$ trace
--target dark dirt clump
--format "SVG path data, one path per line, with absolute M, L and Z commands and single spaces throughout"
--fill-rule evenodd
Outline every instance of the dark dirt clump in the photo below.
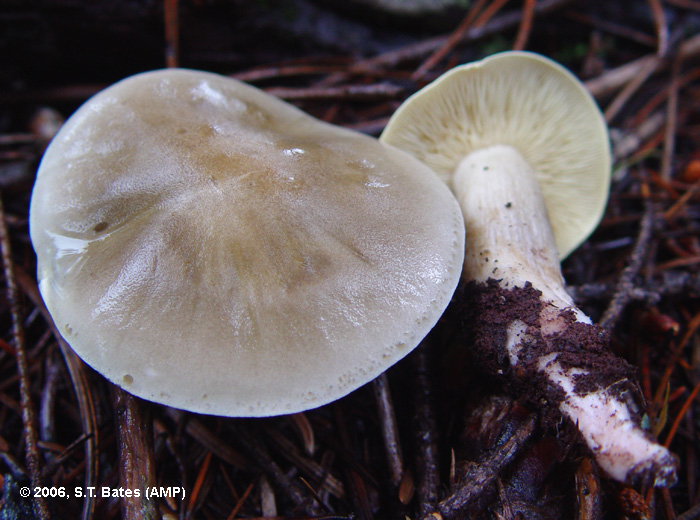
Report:
M 632 366 L 609 350 L 609 334 L 599 326 L 577 322 L 572 311 L 562 311 L 559 315 L 566 325 L 561 332 L 547 335 L 542 333 L 539 321 L 547 303 L 540 299 L 542 293 L 531 285 L 506 289 L 502 288 L 497 280 L 491 279 L 483 283 L 469 282 L 464 289 L 464 325 L 470 352 L 483 371 L 503 378 L 515 394 L 535 403 L 546 401 L 554 415 L 551 420 L 558 422 L 561 416 L 556 409 L 564 398 L 564 392 L 551 382 L 538 368 L 538 363 L 543 356 L 554 353 L 564 369 L 571 368 L 580 368 L 585 372 L 575 377 L 575 391 L 579 394 L 585 394 L 604 389 L 624 402 L 637 394 L 637 388 L 633 381 L 635 371 Z M 521 320 L 527 327 L 516 366 L 511 366 L 506 346 L 508 326 L 515 320 Z

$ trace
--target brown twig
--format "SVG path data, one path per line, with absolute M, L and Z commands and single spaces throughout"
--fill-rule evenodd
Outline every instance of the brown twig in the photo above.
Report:
M 623 271 L 617 284 L 614 296 L 599 322 L 600 326 L 610 331 L 619 319 L 623 311 L 632 298 L 631 294 L 635 288 L 634 278 L 636 278 L 646 259 L 649 243 L 654 228 L 655 216 L 655 211 L 653 203 L 647 201 L 645 209 L 644 216 L 641 221 L 638 236 L 627 266 Z
M 700 12 L 700 1 L 696 0 L 665 0 L 667 4 L 686 9 L 695 11 Z
M 360 520 L 372 520 L 373 516 L 368 493 L 367 487 L 359 468 L 348 465 L 345 471 L 347 479 L 346 482 L 346 490 L 352 502 L 353 509 Z M 343 449 L 347 452 L 351 452 L 351 441 L 345 416 L 342 410 L 342 403 L 334 403 L 333 408 L 336 425 L 336 430 Z
M 535 12 L 536 0 L 525 0 L 523 6 L 523 11 L 521 23 L 517 33 L 513 47 L 513 50 L 519 51 L 525 49 L 531 32 Z
M 99 438 L 95 408 L 92 391 L 87 380 L 86 367 L 61 336 L 56 335 L 57 340 L 73 386 L 79 409 L 85 443 L 85 475 L 84 480 L 86 489 L 96 486 L 98 474 L 98 463 L 97 449 Z M 81 519 L 86 520 L 92 519 L 95 508 L 95 497 L 89 493 L 84 499 Z
M 372 72 L 378 69 L 396 67 L 400 64 L 421 58 L 434 52 L 446 43 L 450 36 L 438 36 L 399 48 L 368 59 L 358 61 L 348 69 L 353 73 L 366 72 Z M 521 14 L 518 10 L 502 14 L 480 27 L 472 27 L 466 31 L 459 43 L 471 42 L 488 36 L 502 32 L 518 25 L 521 19 Z M 565 6 L 574 0 L 543 0 L 534 7 L 536 15 L 550 13 Z M 333 85 L 345 80 L 349 76 L 342 72 L 329 76 L 316 84 L 320 87 Z
M 412 75 L 411 79 L 415 81 L 423 77 L 429 71 L 455 47 L 464 36 L 466 32 L 473 24 L 476 18 L 486 3 L 486 0 L 477 0 L 470 8 L 466 15 L 454 31 L 447 37 L 446 41 L 419 66 Z
M 178 0 L 164 0 L 164 14 L 165 36 L 165 59 L 166 67 L 171 68 L 179 66 L 179 31 Z
M 12 321 L 12 331 L 19 382 L 20 401 L 24 428 L 25 457 L 26 465 L 32 488 L 41 487 L 43 483 L 41 476 L 40 457 L 37 442 L 37 436 L 34 405 L 31 395 L 31 388 L 25 338 L 24 321 L 12 257 L 9 233 L 6 225 L 4 207 L 0 192 L 0 246 L 7 293 Z M 32 505 L 35 516 L 39 519 L 43 520 L 51 518 L 46 498 L 41 494 L 32 500 Z
M 417 447 L 416 464 L 418 471 L 418 482 L 417 486 L 418 502 L 418 516 L 423 517 L 429 514 L 434 509 L 438 499 L 438 493 L 440 482 L 437 424 L 434 399 L 429 368 L 429 359 L 425 348 L 429 345 L 424 342 L 416 351 L 413 356 L 415 375 L 415 413 L 414 426 Z
M 276 430 L 270 429 L 267 433 L 266 437 L 272 442 L 277 450 L 281 453 L 283 457 L 291 462 L 305 474 L 309 475 L 321 483 L 321 486 L 332 495 L 341 499 L 345 498 L 345 491 L 342 483 L 333 475 L 328 473 L 327 469 L 312 459 L 305 457 L 296 446 L 293 442 Z
M 188 499 L 188 504 L 186 508 L 186 517 L 190 517 L 195 509 L 198 505 L 198 502 L 201 502 L 205 500 L 205 495 L 201 495 L 202 491 L 204 487 L 204 483 L 208 474 L 212 456 L 212 452 L 208 451 L 204 457 L 204 459 L 198 469 L 198 473 Z
M 227 520 L 233 520 L 236 516 L 253 489 L 255 485 L 255 481 L 252 481 L 236 504 L 227 518 Z
M 589 457 L 584 457 L 577 468 L 575 478 L 577 503 L 576 520 L 601 520 L 603 512 L 603 500 L 601 486 L 595 467 L 592 461 Z
M 683 351 L 683 350 L 700 326 L 700 313 L 697 313 L 689 322 L 686 332 L 679 342 L 672 350 L 663 372 L 657 384 L 657 389 L 654 395 L 651 405 L 652 414 L 656 415 L 661 408 L 663 403 L 663 397 L 671 378 L 672 373 L 675 369 Z
M 653 17 L 657 35 L 657 55 L 662 57 L 666 55 L 668 51 L 669 41 L 669 35 L 666 17 L 660 0 L 648 0 L 651 12 Z
M 666 63 L 660 62 L 658 54 L 652 54 L 637 59 L 610 70 L 597 77 L 586 81 L 585 86 L 594 97 L 599 98 L 607 97 L 625 85 L 629 83 L 649 69 L 654 69 Z M 679 59 L 686 60 L 700 56 L 700 35 L 696 35 L 682 42 L 679 46 L 678 51 Z
M 511 462 L 533 433 L 536 425 L 536 415 L 529 415 L 517 431 L 506 441 L 502 445 L 495 448 L 493 453 L 485 460 L 479 464 L 472 467 L 468 471 L 463 480 L 464 483 L 447 498 L 439 503 L 435 511 L 444 518 L 448 519 L 456 517 L 460 511 L 475 500 L 485 492 L 489 485 L 493 483 L 501 471 Z M 432 514 L 423 516 L 423 520 L 435 520 Z
M 681 421 L 685 416 L 688 410 L 700 391 L 700 383 L 698 383 L 693 389 L 679 411 L 675 419 L 670 428 L 665 441 L 664 442 L 664 446 L 669 447 L 677 431 Z
M 404 475 L 404 466 L 397 422 L 390 391 L 388 378 L 385 372 L 373 381 L 373 385 L 379 420 L 381 426 L 390 477 L 390 482 L 393 488 L 397 489 Z
M 320 65 L 301 64 L 297 65 L 281 65 L 256 68 L 229 75 L 235 79 L 246 82 L 251 82 L 290 77 L 316 75 L 323 75 L 346 71 L 348 65 Z
M 662 179 L 667 180 L 671 178 L 677 130 L 678 114 L 679 83 L 680 70 L 682 62 L 682 58 L 681 54 L 677 54 L 673 60 L 671 68 L 671 74 L 667 106 L 667 113 L 660 175 Z
M 648 34 L 609 20 L 604 20 L 594 16 L 576 11 L 570 10 L 564 13 L 569 19 L 589 25 L 600 30 L 619 37 L 628 39 L 637 43 L 651 47 L 655 47 L 657 40 Z
M 622 90 L 613 100 L 604 111 L 605 120 L 609 123 L 611 123 L 630 99 L 661 65 L 664 60 L 656 54 L 640 64 L 637 72 Z
M 639 151 L 643 144 L 659 132 L 663 127 L 666 120 L 666 115 L 664 111 L 657 111 L 637 125 L 633 125 L 628 131 L 618 133 L 616 138 L 613 139 L 613 153 L 614 161 L 617 162 L 630 157 Z
M 95 407 L 91 389 L 87 380 L 85 365 L 73 351 L 60 334 L 40 295 L 35 281 L 30 276 L 20 269 L 16 268 L 16 277 L 24 292 L 41 313 L 52 332 L 59 346 L 70 377 L 77 400 L 85 441 L 85 489 L 96 486 L 98 470 L 98 462 L 96 453 L 98 440 Z M 83 505 L 82 520 L 88 520 L 93 517 L 95 506 L 95 497 L 91 494 L 86 494 Z
M 668 221 L 672 220 L 682 209 L 699 190 L 700 192 L 700 178 L 681 196 L 675 202 L 663 215 L 665 220 Z
M 680 515 L 676 516 L 675 520 L 696 520 L 700 519 L 700 504 L 698 504 L 693 507 L 687 511 Z
M 218 458 L 237 468 L 244 468 L 251 464 L 249 460 L 209 430 L 194 416 L 189 416 L 186 421 L 185 432 L 192 437 L 205 448 L 215 453 Z M 169 413 L 174 410 L 168 410 Z
M 496 15 L 504 6 L 507 2 L 507 0 L 493 0 L 492 3 L 481 12 L 474 21 L 474 27 L 482 27 Z
M 387 83 L 380 83 L 371 85 L 347 85 L 336 87 L 318 88 L 314 87 L 304 88 L 298 88 L 276 87 L 266 89 L 267 93 L 286 100 L 325 100 L 332 99 L 355 100 L 393 99 L 399 96 L 403 90 L 401 87 Z
M 125 489 L 139 492 L 137 497 L 135 493 L 122 499 L 122 514 L 124 520 L 160 520 L 161 516 L 157 504 L 157 500 L 147 497 L 147 489 L 156 485 L 153 437 L 153 423 L 149 404 L 117 387 L 112 385 L 115 420 L 117 424 L 118 441 L 120 461 L 120 485 Z
M 53 442 L 55 439 L 55 410 L 57 394 L 57 388 L 60 378 L 61 372 L 56 356 L 51 355 L 47 358 L 45 371 L 46 377 L 41 396 L 38 418 L 39 426 L 39 439 L 43 442 Z
M 313 514 L 317 513 L 317 508 L 314 502 L 310 504 L 308 498 L 293 481 L 280 467 L 271 457 L 262 441 L 259 437 L 254 436 L 250 430 L 242 427 L 242 425 L 238 425 L 235 429 L 238 439 L 244 446 L 252 460 L 254 460 L 258 466 L 275 484 L 277 488 L 284 492 L 287 497 L 296 507 L 301 508 L 309 514 Z

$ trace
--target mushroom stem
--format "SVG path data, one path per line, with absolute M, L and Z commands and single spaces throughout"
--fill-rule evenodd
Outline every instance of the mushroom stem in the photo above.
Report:
M 670 485 L 675 479 L 674 459 L 667 449 L 654 442 L 640 427 L 635 419 L 636 406 L 630 401 L 635 389 L 627 377 L 630 370 L 624 361 L 609 354 L 603 342 L 608 337 L 575 304 L 565 290 L 554 237 L 541 191 L 534 172 L 527 160 L 514 147 L 497 145 L 474 151 L 463 158 L 454 172 L 453 187 L 463 211 L 469 246 L 466 253 L 463 277 L 476 283 L 476 291 L 481 291 L 480 304 L 472 313 L 480 321 L 471 327 L 493 327 L 493 319 L 485 316 L 487 312 L 496 312 L 501 330 L 486 334 L 477 334 L 478 356 L 485 357 L 496 363 L 495 370 L 513 373 L 523 387 L 538 388 L 557 404 L 559 410 L 575 424 L 600 465 L 610 476 L 620 481 L 629 482 L 651 475 L 656 485 Z M 598 374 L 601 354 L 604 359 L 604 374 Z M 518 290 L 518 299 L 511 295 Z
M 527 281 L 543 293 L 543 297 L 559 309 L 574 308 L 574 303 L 564 288 L 554 236 L 548 217 L 544 199 L 533 169 L 521 154 L 511 146 L 495 145 L 470 153 L 459 164 L 453 176 L 453 188 L 463 211 L 469 246 L 466 250 L 463 277 L 480 283 L 491 278 L 500 280 L 503 287 L 522 287 Z M 586 317 L 581 320 L 591 322 Z

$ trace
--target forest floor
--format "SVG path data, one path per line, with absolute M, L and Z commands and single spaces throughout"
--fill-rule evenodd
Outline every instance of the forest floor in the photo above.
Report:
M 367 10 L 350 2 L 295 0 L 33 1 L 0 0 L 0 196 L 3 285 L 0 297 L 0 465 L 1 518 L 113 519 L 134 510 L 132 518 L 228 519 L 246 517 L 393 519 L 407 518 L 524 519 L 700 519 L 700 70 L 700 0 L 588 1 L 557 0 L 474 0 L 460 3 L 449 12 L 414 17 Z M 615 353 L 636 366 L 640 394 L 646 401 L 645 425 L 679 458 L 678 483 L 670 488 L 653 488 L 648 482 L 628 487 L 605 477 L 565 422 L 553 427 L 538 420 L 537 403 L 521 402 L 499 380 L 478 374 L 461 339 L 458 296 L 423 345 L 387 372 L 389 400 L 377 407 L 381 384 L 369 384 L 335 403 L 302 414 L 266 419 L 232 419 L 197 415 L 133 400 L 81 363 L 55 332 L 37 291 L 36 263 L 28 232 L 28 208 L 35 172 L 45 146 L 61 122 L 94 92 L 130 74 L 171 65 L 223 73 L 265 89 L 323 120 L 377 136 L 404 99 L 452 67 L 510 48 L 537 52 L 560 62 L 581 78 L 602 109 L 611 131 L 615 168 L 605 217 L 591 237 L 563 262 L 563 272 L 576 303 L 596 322 L 604 317 Z M 102 496 L 102 486 L 119 495 L 120 472 L 127 464 L 152 485 L 184 490 L 187 497 L 161 497 L 147 503 L 138 497 Z M 20 498 L 21 485 L 44 485 L 36 497 Z M 152 446 L 135 433 L 154 431 Z M 479 486 L 464 485 L 467 472 Z M 86 490 L 87 498 L 75 496 L 75 487 Z M 65 488 L 71 497 L 50 497 Z M 152 452 L 154 466 L 145 465 Z

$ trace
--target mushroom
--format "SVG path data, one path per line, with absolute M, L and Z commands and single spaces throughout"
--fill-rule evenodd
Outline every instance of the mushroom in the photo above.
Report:
M 507 373 L 519 391 L 527 392 L 533 400 L 546 399 L 575 424 L 603 470 L 619 481 L 631 482 L 651 475 L 659 486 L 675 482 L 675 460 L 668 450 L 656 443 L 638 426 L 631 367 L 608 351 L 606 333 L 579 310 L 565 290 L 559 262 L 581 243 L 600 221 L 607 198 L 611 166 L 607 126 L 593 99 L 574 75 L 545 57 L 525 52 L 506 52 L 453 69 L 408 99 L 391 118 L 380 140 L 407 151 L 433 169 L 453 189 L 464 213 L 467 239 L 463 278 L 469 282 L 471 309 L 466 324 L 472 330 L 476 357 L 495 373 Z
M 134 75 L 97 94 L 72 115 L 50 144 L 39 167 L 30 207 L 30 234 L 37 256 L 40 291 L 61 334 L 83 360 L 120 387 L 144 399 L 191 411 L 224 416 L 269 416 L 306 410 L 334 401 L 375 377 L 412 350 L 437 322 L 459 281 L 464 249 L 464 225 L 459 207 L 449 189 L 425 166 L 407 154 L 371 137 L 320 122 L 296 108 L 253 87 L 219 75 L 197 71 L 172 69 Z

